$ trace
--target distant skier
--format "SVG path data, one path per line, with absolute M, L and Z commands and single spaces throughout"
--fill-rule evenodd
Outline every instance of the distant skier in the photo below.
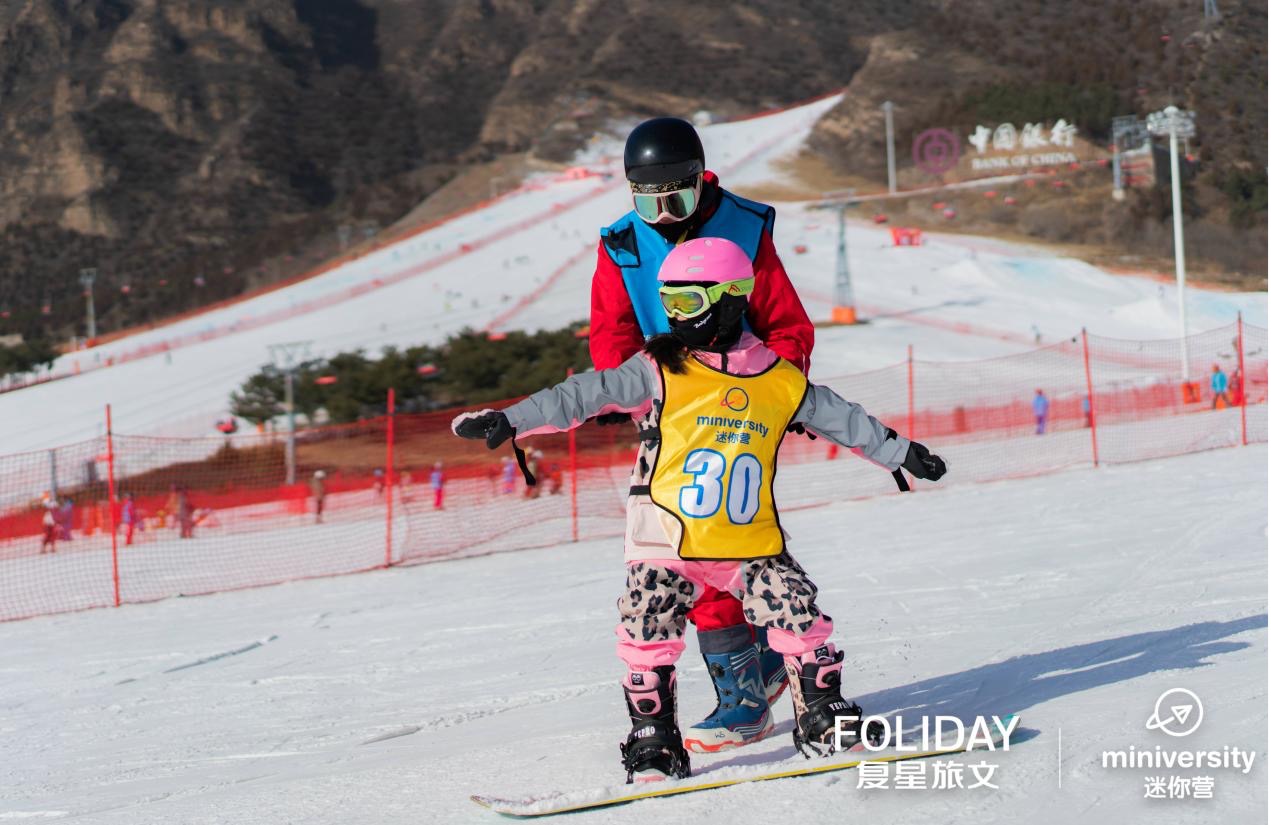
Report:
M 550 495 L 557 495 L 561 493 L 563 489 L 563 473 L 559 463 L 553 462 L 548 468 L 546 481 L 547 491 Z
M 55 512 L 57 505 L 56 499 L 46 498 L 43 503 L 44 512 L 42 518 L 42 540 L 40 554 L 55 553 L 58 528 Z
M 121 522 L 125 529 L 125 547 L 133 544 L 135 532 L 139 525 L 139 516 L 133 492 L 129 492 L 125 495 L 121 511 Z
M 505 456 L 502 461 L 500 478 L 501 486 L 501 492 L 505 495 L 509 495 L 514 494 L 516 490 L 517 472 L 517 465 L 511 458 Z
M 1041 435 L 1046 432 L 1048 415 L 1050 404 L 1049 400 L 1044 393 L 1042 389 L 1037 389 L 1032 402 L 1032 408 L 1035 419 L 1036 426 L 1035 435 Z
M 602 230 L 592 287 L 589 346 L 595 369 L 614 369 L 641 350 L 647 337 L 670 330 L 658 296 L 658 269 L 676 246 L 699 237 L 724 237 L 740 247 L 753 266 L 754 287 L 744 311 L 746 328 L 771 350 L 807 374 L 815 331 L 778 255 L 772 236 L 776 211 L 769 205 L 744 199 L 722 187 L 716 175 L 706 169 L 704 149 L 692 124 L 678 118 L 662 117 L 642 122 L 629 134 L 624 150 L 624 166 L 634 208 Z M 690 748 L 700 743 L 712 751 L 761 739 L 773 726 L 767 705 L 785 688 L 786 674 L 781 657 L 769 648 L 763 630 L 747 623 L 740 602 L 728 593 L 707 586 L 688 617 L 697 629 L 697 639 L 718 698 L 717 707 L 691 730 Z M 751 662 L 757 659 L 764 689 L 744 704 L 730 700 L 741 682 L 750 678 Z M 631 420 L 624 412 L 599 417 L 601 424 Z M 651 460 L 643 448 L 636 461 L 638 466 Z M 628 519 L 638 518 L 639 509 L 628 509 Z
M 527 469 L 530 475 L 537 478 L 540 474 L 540 470 L 543 454 L 540 450 L 534 449 L 527 452 Z M 542 490 L 542 484 L 538 484 L 531 486 L 526 486 L 524 493 L 524 497 L 534 499 L 540 498 Z
M 73 500 L 68 497 L 62 501 L 56 512 L 56 519 L 58 530 L 58 539 L 68 541 L 73 539 L 74 515 L 74 505 Z
M 313 473 L 309 483 L 311 495 L 314 502 L 315 524 L 322 524 L 325 501 L 327 493 L 325 481 L 326 473 L 322 470 L 318 470 Z
M 158 514 L 158 525 L 160 528 L 167 526 L 169 516 L 174 521 L 172 526 L 176 526 L 176 516 L 178 505 L 178 484 L 172 483 L 169 487 L 169 493 L 166 499 L 163 507 Z
M 626 554 L 628 586 L 619 601 L 618 652 L 629 668 L 623 683 L 632 729 L 621 749 L 629 783 L 637 772 L 689 776 L 689 758 L 676 719 L 675 664 L 683 650 L 687 615 L 708 584 L 740 598 L 748 621 L 766 628 L 769 644 L 783 656 L 795 709 L 794 743 L 802 752 L 832 753 L 840 717 L 861 717 L 861 709 L 840 696 L 840 678 L 844 655 L 829 643 L 833 623 L 816 605 L 817 587 L 788 552 L 771 491 L 778 449 L 788 427 L 797 423 L 892 470 L 903 467 L 919 479 L 938 480 L 945 472 L 944 462 L 918 443 L 911 443 L 826 387 L 810 384 L 800 369 L 774 354 L 742 326 L 747 300 L 757 282 L 747 253 L 727 239 L 701 238 L 679 245 L 660 266 L 660 301 L 671 331 L 648 340 L 643 350 L 614 369 L 578 374 L 502 411 L 487 410 L 462 414 L 451 425 L 458 436 L 484 440 L 491 449 L 510 438 L 571 429 L 591 417 L 617 410 L 634 415 L 652 459 L 635 470 L 628 505 L 644 515 L 629 520 Z M 763 685 L 753 664 L 728 695 L 720 695 L 721 705 L 762 701 Z M 841 722 L 848 746 L 860 723 Z
M 188 489 L 183 485 L 179 485 L 176 492 L 177 500 L 177 518 L 180 531 L 180 538 L 184 539 L 193 538 L 193 531 L 195 523 L 195 515 Z
M 1244 393 L 1243 382 L 1240 369 L 1238 367 L 1234 369 L 1229 377 L 1228 386 L 1228 396 L 1232 407 L 1241 406 L 1244 402 Z
M 1211 408 L 1218 409 L 1220 400 L 1224 407 L 1231 405 L 1227 393 L 1229 383 L 1227 377 L 1218 364 L 1213 364 L 1210 381 L 1211 389 L 1213 397 Z
M 445 477 L 443 469 L 443 462 L 437 461 L 434 465 L 430 475 L 430 485 L 433 492 L 433 508 L 439 510 L 444 508 L 444 497 Z

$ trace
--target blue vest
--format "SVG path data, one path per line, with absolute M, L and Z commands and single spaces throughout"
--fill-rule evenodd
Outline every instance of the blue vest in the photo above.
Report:
M 658 294 L 658 270 L 675 245 L 637 215 L 633 210 L 601 231 L 604 248 L 611 259 L 621 270 L 625 286 L 642 332 L 646 337 L 671 331 Z M 737 243 L 754 262 L 764 232 L 772 233 L 776 211 L 770 206 L 745 199 L 719 188 L 720 200 L 715 212 L 692 237 L 722 237 Z

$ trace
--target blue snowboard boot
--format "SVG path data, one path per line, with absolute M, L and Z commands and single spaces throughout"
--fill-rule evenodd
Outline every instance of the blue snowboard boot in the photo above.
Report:
M 755 626 L 756 642 L 760 656 L 760 667 L 767 700 L 770 705 L 774 705 L 777 699 L 787 687 L 789 678 L 783 655 L 771 649 L 768 644 L 767 633 L 767 628 L 763 626 Z
M 718 702 L 716 709 L 703 721 L 689 728 L 684 737 L 684 746 L 689 752 L 710 753 L 759 741 L 772 731 L 773 723 L 764 686 L 758 646 L 751 640 L 749 626 L 741 625 L 733 628 L 699 632 L 698 639 L 717 694 Z

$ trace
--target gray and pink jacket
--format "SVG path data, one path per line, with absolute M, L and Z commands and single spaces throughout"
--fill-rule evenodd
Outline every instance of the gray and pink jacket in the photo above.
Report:
M 537 434 L 569 431 L 597 415 L 614 412 L 631 413 L 641 432 L 656 433 L 662 388 L 659 367 L 651 357 L 641 351 L 616 368 L 578 374 L 553 387 L 538 392 L 503 410 L 519 438 Z M 887 428 L 858 405 L 844 399 L 825 386 L 809 383 L 808 391 L 791 424 L 802 424 L 808 429 L 894 472 L 905 459 L 910 442 Z M 627 502 L 626 560 L 677 559 L 679 524 L 661 511 L 647 494 L 658 447 L 656 439 L 642 439 L 631 480 L 632 493 Z M 691 355 L 710 368 L 741 376 L 754 375 L 768 369 L 778 357 L 751 333 L 743 333 L 736 347 L 723 355 L 697 350 Z

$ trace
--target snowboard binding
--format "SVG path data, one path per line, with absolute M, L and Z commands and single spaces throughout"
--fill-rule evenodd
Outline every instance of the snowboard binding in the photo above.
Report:
M 691 776 L 689 757 L 683 745 L 676 718 L 676 687 L 674 666 L 660 666 L 650 671 L 630 671 L 623 683 L 632 728 L 625 743 L 620 744 L 623 766 L 627 772 L 627 783 L 631 784 L 641 777 L 662 778 L 658 775 L 682 779 Z
M 839 750 L 851 750 L 864 739 L 874 746 L 881 745 L 885 734 L 883 726 L 874 721 L 867 730 L 862 730 L 863 712 L 858 704 L 843 699 L 840 691 L 841 671 L 844 654 L 829 644 L 796 659 L 788 658 L 786 662 L 795 710 L 796 724 L 793 735 L 795 746 L 806 758 L 829 756 Z M 842 736 L 836 737 L 836 731 L 842 729 Z

